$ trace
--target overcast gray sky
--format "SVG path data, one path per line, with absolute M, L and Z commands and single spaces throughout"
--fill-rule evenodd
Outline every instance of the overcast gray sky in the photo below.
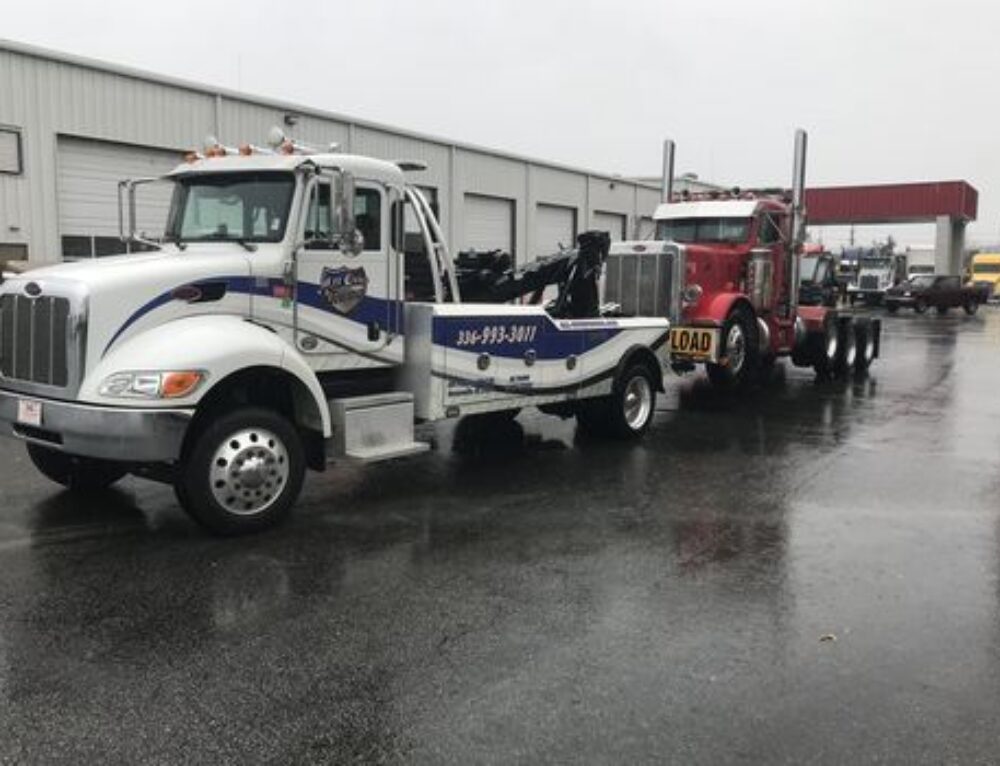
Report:
M 980 190 L 980 218 L 969 231 L 973 241 L 1000 240 L 1000 176 L 998 82 L 1000 78 L 1000 3 L 983 1 L 871 0 L 619 0 L 425 0 L 409 3 L 382 0 L 213 3 L 172 0 L 34 1 L 2 0 L 3 37 L 295 102 L 460 140 L 609 172 L 657 174 L 663 137 L 678 141 L 678 171 L 696 171 L 704 178 L 745 185 L 790 182 L 793 128 L 803 126 L 810 132 L 810 185 L 900 181 L 966 179 Z M 894 233 L 903 242 L 929 241 L 934 233 L 927 227 L 898 228 Z M 826 235 L 837 245 L 844 233 L 830 231 Z

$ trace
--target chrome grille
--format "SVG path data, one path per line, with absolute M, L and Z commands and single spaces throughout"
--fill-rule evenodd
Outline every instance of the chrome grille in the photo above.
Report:
M 605 301 L 619 304 L 623 316 L 669 317 L 673 321 L 678 321 L 680 317 L 685 262 L 683 250 L 675 245 L 661 245 L 657 243 L 656 249 L 611 252 L 606 262 Z M 619 248 L 629 247 L 620 244 Z
M 863 275 L 860 279 L 859 287 L 862 289 L 868 289 L 877 290 L 879 287 L 878 277 L 873 275 Z
M 71 341 L 70 313 L 70 301 L 67 297 L 47 296 L 32 298 L 17 294 L 0 294 L 0 374 L 4 379 L 66 389 L 70 382 L 70 362 L 69 345 Z

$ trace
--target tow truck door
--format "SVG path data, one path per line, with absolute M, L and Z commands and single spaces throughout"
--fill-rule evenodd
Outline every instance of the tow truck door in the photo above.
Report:
M 302 249 L 296 258 L 295 345 L 318 368 L 328 367 L 339 357 L 354 353 L 369 354 L 383 350 L 396 335 L 397 309 L 394 293 L 395 283 L 390 256 L 387 188 L 377 183 L 358 182 L 354 191 L 354 223 L 362 239 L 360 251 L 356 254 L 347 249 L 331 246 L 328 210 L 333 192 L 330 176 L 322 175 L 313 180 L 309 191 Z

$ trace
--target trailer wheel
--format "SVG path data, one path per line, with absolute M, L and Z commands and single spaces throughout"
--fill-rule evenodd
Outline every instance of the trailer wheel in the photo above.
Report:
M 722 388 L 741 388 L 747 386 L 757 377 L 759 364 L 756 325 L 753 317 L 746 308 L 738 306 L 731 311 L 722 327 L 720 355 L 726 357 L 728 363 L 724 365 L 708 363 L 706 369 L 709 378 L 713 385 Z
M 832 315 L 827 315 L 824 321 L 822 330 L 813 334 L 811 340 L 811 355 L 813 359 L 813 366 L 817 375 L 822 378 L 828 378 L 834 373 L 839 354 L 839 332 L 836 320 Z
M 972 316 L 976 314 L 978 309 L 979 304 L 975 298 L 969 298 L 966 302 L 963 307 L 964 310 L 967 315 Z
M 91 492 L 105 489 L 124 477 L 128 472 L 125 466 L 118 462 L 72 455 L 34 443 L 26 444 L 29 457 L 34 466 L 48 479 L 72 491 Z
M 648 368 L 641 364 L 634 364 L 616 379 L 610 396 L 581 402 L 577 411 L 578 424 L 586 431 L 593 434 L 625 439 L 634 439 L 643 435 L 648 429 L 654 417 L 656 396 L 656 385 Z
M 876 341 L 876 333 L 875 328 L 869 320 L 859 319 L 854 322 L 856 353 L 854 368 L 855 373 L 865 373 L 875 359 Z
M 276 524 L 289 514 L 300 492 L 305 473 L 305 455 L 300 435 L 289 421 L 275 412 L 261 408 L 247 407 L 232 411 L 216 419 L 196 435 L 179 468 L 174 492 L 178 500 L 195 521 L 216 534 L 231 535 L 253 532 Z

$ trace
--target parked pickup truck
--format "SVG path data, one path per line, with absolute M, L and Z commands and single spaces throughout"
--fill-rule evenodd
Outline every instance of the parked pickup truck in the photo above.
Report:
M 975 314 L 980 304 L 986 302 L 990 295 L 990 289 L 984 285 L 967 284 L 963 285 L 960 276 L 919 275 L 887 290 L 885 298 L 885 305 L 889 313 L 895 313 L 901 307 L 911 307 L 918 313 L 923 313 L 932 306 L 939 314 L 946 314 L 949 309 L 962 307 L 969 316 Z

